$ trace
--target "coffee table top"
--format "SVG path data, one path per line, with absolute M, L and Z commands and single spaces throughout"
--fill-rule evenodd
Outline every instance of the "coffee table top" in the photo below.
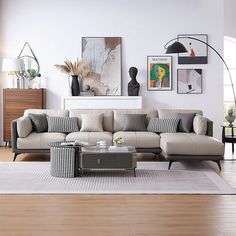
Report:
M 54 142 L 49 144 L 50 147 L 63 148 L 80 148 L 80 152 L 88 154 L 91 153 L 129 153 L 136 153 L 136 151 L 135 147 L 131 146 L 123 147 L 119 147 L 111 146 L 105 149 L 97 147 L 96 145 L 91 145 L 85 144 L 79 143 L 82 145 L 78 145 L 72 142 L 68 141 L 64 142 Z
M 82 147 L 81 150 L 82 153 L 87 153 L 85 154 L 92 153 L 135 153 L 136 151 L 135 147 L 130 147 L 132 146 L 127 147 L 127 149 L 126 151 L 123 147 L 123 150 L 121 146 L 121 148 L 109 148 L 103 149 L 96 147 L 98 146 L 94 146 L 92 147 Z

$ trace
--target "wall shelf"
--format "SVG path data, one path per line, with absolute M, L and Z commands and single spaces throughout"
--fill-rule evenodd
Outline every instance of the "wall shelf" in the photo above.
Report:
M 142 107 L 142 96 L 85 96 L 72 96 L 68 97 L 63 97 L 62 100 L 62 109 L 141 109 Z

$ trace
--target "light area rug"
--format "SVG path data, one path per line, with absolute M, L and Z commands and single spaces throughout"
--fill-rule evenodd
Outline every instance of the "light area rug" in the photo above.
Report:
M 132 171 L 118 170 L 92 170 L 85 173 L 83 177 L 69 178 L 57 178 L 50 175 L 50 162 L 7 162 L 5 163 L 0 163 L 0 194 L 235 194 L 236 191 L 215 172 L 207 165 L 197 163 L 187 164 L 177 162 L 173 163 L 171 171 L 167 169 L 169 163 L 165 162 L 138 162 L 136 172 L 137 176 L 135 178 Z

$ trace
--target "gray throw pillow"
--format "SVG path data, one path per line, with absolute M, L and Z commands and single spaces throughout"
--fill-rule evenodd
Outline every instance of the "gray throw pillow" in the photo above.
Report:
M 149 132 L 162 133 L 175 133 L 177 132 L 177 128 L 179 121 L 179 119 L 177 118 L 151 118 L 151 119 L 148 125 L 147 129 Z
M 146 124 L 146 120 L 147 114 L 125 114 L 124 117 L 124 127 L 123 131 L 147 131 Z
M 38 133 L 45 132 L 49 131 L 48 130 L 48 128 L 47 117 L 45 113 L 39 114 L 28 113 L 30 114 L 28 115 L 31 120 L 33 128 L 34 131 Z
M 189 133 L 193 131 L 193 120 L 196 114 L 197 113 L 178 113 L 177 118 L 179 118 L 180 119 L 178 124 L 177 131 L 180 132 L 185 132 Z
M 47 117 L 48 125 L 48 132 L 57 132 L 64 133 L 79 132 L 78 123 L 78 118 L 76 117 Z

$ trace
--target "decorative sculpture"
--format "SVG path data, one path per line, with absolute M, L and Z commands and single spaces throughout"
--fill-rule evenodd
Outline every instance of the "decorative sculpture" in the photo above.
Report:
M 229 109 L 228 111 L 228 115 L 224 118 L 229 122 L 229 126 L 232 127 L 233 125 L 233 123 L 235 119 L 235 117 L 233 113 L 234 113 L 233 110 L 234 109 Z
M 130 67 L 129 72 L 130 78 L 131 76 L 131 80 L 128 84 L 128 96 L 138 96 L 140 87 L 140 85 L 137 81 L 136 78 L 138 71 L 139 70 L 135 67 Z

